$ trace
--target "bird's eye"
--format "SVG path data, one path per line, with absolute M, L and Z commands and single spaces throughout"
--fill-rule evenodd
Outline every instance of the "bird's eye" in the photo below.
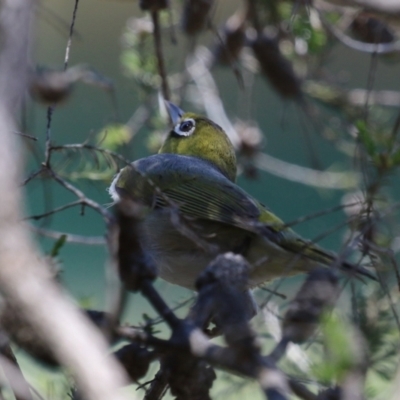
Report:
M 186 132 L 188 132 L 192 129 L 194 125 L 192 120 L 186 120 L 181 123 L 179 127 L 180 129 L 180 131 L 188 133 Z
M 186 119 L 176 125 L 173 130 L 172 133 L 179 136 L 185 136 L 185 137 L 189 136 L 194 132 L 195 126 L 195 122 L 194 120 L 190 118 L 191 119 Z

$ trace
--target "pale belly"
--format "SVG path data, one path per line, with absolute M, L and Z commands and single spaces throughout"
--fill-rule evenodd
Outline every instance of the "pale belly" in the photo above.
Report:
M 163 211 L 152 212 L 142 223 L 143 233 L 141 241 L 144 248 L 153 259 L 158 269 L 160 277 L 167 281 L 187 288 L 194 289 L 197 277 L 217 255 L 230 251 L 241 254 L 246 258 L 250 265 L 250 276 L 249 287 L 253 287 L 282 276 L 288 276 L 307 271 L 313 268 L 318 264 L 310 259 L 293 254 L 272 243 L 266 238 L 252 234 L 242 229 L 211 222 L 192 222 L 192 229 L 201 241 L 208 242 L 218 247 L 218 252 L 207 251 L 193 240 L 187 238 L 178 231 L 171 222 L 170 213 Z

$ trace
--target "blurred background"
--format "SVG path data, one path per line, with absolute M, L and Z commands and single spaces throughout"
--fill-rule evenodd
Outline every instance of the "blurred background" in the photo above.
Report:
M 51 127 L 54 144 L 82 143 L 115 123 L 127 124 L 146 98 L 129 65 L 129 39 L 135 19 L 147 17 L 136 2 L 87 0 L 79 3 L 70 56 L 69 65 L 86 64 L 111 81 L 115 88 L 115 102 L 111 94 L 98 86 L 91 86 L 78 83 L 68 100 L 55 109 Z M 297 165 L 328 171 L 345 171 L 351 168 L 352 159 L 337 150 L 335 144 L 323 138 L 322 131 L 344 129 L 338 110 L 325 106 L 310 118 L 296 100 L 282 98 L 263 75 L 244 70 L 244 80 L 254 80 L 252 87 L 242 88 L 231 68 L 216 65 L 212 71 L 225 111 L 232 122 L 239 120 L 258 127 L 262 135 L 262 149 L 265 153 Z M 253 180 L 241 174 L 238 183 L 286 221 L 332 207 L 340 203 L 347 190 L 306 185 L 257 169 Z M 63 66 L 74 2 L 69 0 L 43 1 L 37 12 L 37 22 L 33 60 L 38 66 L 59 69 Z M 63 281 L 74 296 L 92 298 L 96 305 L 101 306 L 104 292 L 104 265 L 107 256 L 104 246 L 88 246 L 69 244 L 60 253 Z M 331 45 L 318 66 L 310 55 L 301 62 L 309 63 L 307 72 L 311 75 L 314 69 L 334 85 L 346 89 L 367 87 L 371 72 L 371 56 L 352 50 L 337 42 Z M 51 226 L 54 230 L 92 236 L 101 236 L 106 232 L 102 219 L 88 209 L 82 217 L 77 209 L 70 209 L 39 222 L 39 226 Z M 62 188 L 50 183 L 40 180 L 31 182 L 27 188 L 27 214 L 39 214 L 66 203 L 71 195 Z M 168 24 L 163 33 L 164 54 L 169 74 L 176 73 L 184 67 L 185 59 L 192 47 L 192 38 L 186 38 L 179 28 L 179 1 L 171 12 L 176 38 L 174 45 Z M 126 159 L 134 160 L 156 151 L 157 146 L 149 147 L 153 131 L 168 132 L 168 121 L 149 121 L 134 136 L 121 150 Z M 395 61 L 378 61 L 373 73 L 374 90 L 400 91 L 399 64 Z M 47 120 L 47 108 L 40 104 L 29 102 L 26 111 L 27 130 L 39 139 L 38 148 L 43 149 Z M 107 191 L 112 176 L 104 178 L 99 174 L 93 179 L 81 179 L 77 183 L 84 186 L 85 194 L 102 204 L 112 203 Z M 310 239 L 344 218 L 341 210 L 296 226 L 297 231 Z M 244 7 L 239 1 L 217 2 L 213 10 L 212 23 L 220 28 L 227 18 Z M 339 230 L 320 242 L 329 248 L 339 250 L 344 230 Z M 196 43 L 213 48 L 218 41 L 214 33 L 207 31 L 196 36 Z M 204 112 L 199 104 L 183 103 L 182 108 Z M 381 110 L 389 125 L 393 119 L 389 110 Z M 151 101 L 156 120 L 158 110 L 157 97 Z M 292 3 L 281 2 L 287 8 L 286 12 L 290 18 Z M 44 249 L 50 249 L 53 241 L 43 241 Z M 152 49 L 150 41 L 145 50 L 150 53 Z M 300 75 L 306 67 L 299 65 Z M 27 163 L 32 170 L 38 165 Z M 313 150 L 305 143 L 310 140 Z M 191 93 L 191 98 L 196 98 L 196 93 Z M 254 64 L 256 60 L 244 60 Z
M 325 25 L 317 12 L 300 2 L 260 2 L 260 19 L 267 29 L 267 36 L 277 41 L 277 54 L 284 60 L 268 75 L 249 46 L 245 46 L 232 64 L 223 65 L 213 56 L 224 39 L 223 26 L 233 14 L 240 25 L 246 5 L 239 1 L 218 1 L 214 3 L 205 29 L 191 36 L 182 31 L 182 2 L 173 1 L 170 10 L 160 14 L 164 58 L 173 100 L 186 110 L 207 113 L 223 104 L 224 112 L 217 115 L 218 123 L 228 130 L 233 127 L 237 134 L 240 168 L 238 183 L 287 222 L 327 209 L 323 215 L 295 225 L 293 229 L 311 240 L 322 235 L 321 245 L 338 252 L 350 230 L 345 224 L 346 214 L 343 210 L 328 212 L 332 208 L 356 198 L 363 198 L 362 192 L 366 185 L 361 176 L 360 159 L 355 138 L 360 121 L 367 121 L 373 126 L 376 142 L 382 147 L 388 132 L 392 132 L 400 104 L 400 67 L 398 54 L 379 56 L 352 49 L 340 42 Z M 75 83 L 67 99 L 54 108 L 50 128 L 53 147 L 71 144 L 94 143 L 115 152 L 132 161 L 156 152 L 169 125 L 159 108 L 160 88 L 155 64 L 151 19 L 136 1 L 86 0 L 78 3 L 68 67 L 83 65 L 94 74 L 91 84 Z M 105 309 L 108 256 L 106 246 L 67 243 L 58 252 L 57 261 L 63 286 L 83 305 L 95 309 Z M 71 0 L 42 1 L 37 10 L 32 63 L 40 68 L 62 70 L 75 3 Z M 59 174 L 82 190 L 87 196 L 102 205 L 111 206 L 107 188 L 121 164 L 93 155 L 91 151 L 63 149 L 52 153 L 52 165 Z M 32 224 L 42 232 L 62 232 L 101 239 L 107 231 L 102 217 L 90 209 L 71 208 L 46 217 L 33 219 Z M 45 142 L 48 120 L 47 104 L 27 99 L 23 117 L 24 131 L 38 139 L 35 143 L 26 138 L 26 177 L 37 171 L 44 160 Z M 26 184 L 26 215 L 38 217 L 77 198 L 53 181 L 43 176 Z M 352 26 L 358 14 L 327 3 L 318 2 L 329 24 L 362 43 L 371 43 L 365 30 Z M 378 194 L 384 208 L 400 200 L 399 172 L 394 168 L 388 172 Z M 143 314 L 156 315 L 137 294 L 131 300 L 123 319 L 138 324 Z M 157 284 L 172 306 L 190 297 L 190 291 L 160 281 Z M 395 252 L 399 250 L 398 213 L 380 235 L 387 235 L 387 243 Z M 301 96 L 278 88 L 287 71 L 289 78 L 302 83 Z M 184 67 L 198 56 L 206 72 L 196 81 Z M 48 255 L 54 247 L 55 239 L 38 234 L 37 240 Z M 199 88 L 201 77 L 206 80 L 212 93 L 207 99 Z M 301 277 L 285 280 L 281 289 L 294 287 Z M 397 28 L 395 24 L 385 26 L 394 36 L 388 43 L 396 41 Z M 248 30 L 246 41 L 255 33 Z

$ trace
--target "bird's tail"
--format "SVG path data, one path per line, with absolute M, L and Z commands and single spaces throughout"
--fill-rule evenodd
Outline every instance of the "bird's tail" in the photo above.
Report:
M 339 255 L 325 250 L 313 243 L 305 240 L 299 237 L 294 240 L 290 240 L 285 243 L 280 243 L 282 247 L 284 247 L 288 250 L 296 254 L 300 253 L 312 260 L 328 266 L 335 267 L 355 276 L 364 276 L 377 282 L 376 276 L 365 267 L 343 260 Z

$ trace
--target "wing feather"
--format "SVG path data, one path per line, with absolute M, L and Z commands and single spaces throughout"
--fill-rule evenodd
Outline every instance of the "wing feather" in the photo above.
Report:
M 114 186 L 121 194 L 125 193 L 146 203 L 149 207 L 167 207 L 171 201 L 185 214 L 194 218 L 203 219 L 224 223 L 250 230 L 254 230 L 254 224 L 258 222 L 259 216 L 265 212 L 261 205 L 238 186 L 227 178 L 208 162 L 197 158 L 170 154 L 158 154 L 137 161 L 122 170 Z
M 178 207 L 182 213 L 195 219 L 200 219 L 223 223 L 262 235 L 275 244 L 292 253 L 299 254 L 322 264 L 329 265 L 337 260 L 337 256 L 302 238 L 289 228 L 285 228 L 283 222 L 271 212 L 234 183 L 224 176 L 217 168 L 206 161 L 194 157 L 182 156 L 174 154 L 159 154 L 138 160 L 122 170 L 111 186 L 120 196 L 127 195 L 151 207 L 167 207 L 172 203 Z M 364 269 L 341 260 L 341 267 L 358 272 L 364 275 L 371 277 L 370 273 Z

